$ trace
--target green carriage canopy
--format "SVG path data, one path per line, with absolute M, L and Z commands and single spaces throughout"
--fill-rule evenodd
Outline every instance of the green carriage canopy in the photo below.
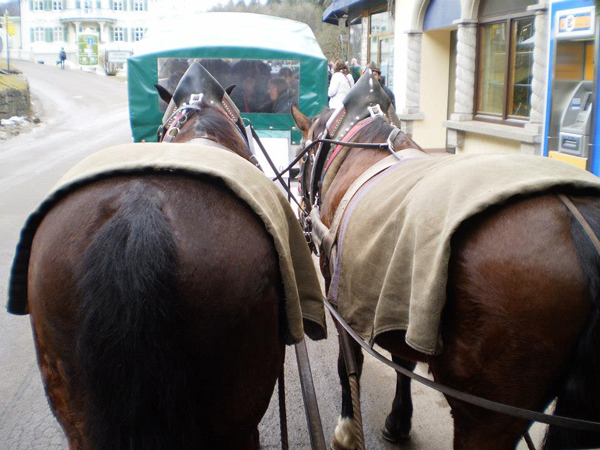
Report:
M 246 13 L 215 13 L 195 14 L 192 18 L 163 20 L 150 28 L 143 39 L 135 45 L 133 56 L 128 59 L 128 86 L 130 121 L 134 141 L 155 141 L 157 128 L 161 123 L 166 105 L 159 97 L 154 85 L 161 84 L 171 92 L 191 62 L 199 60 L 224 87 L 236 84 L 232 97 L 244 117 L 248 118 L 257 130 L 293 130 L 294 125 L 288 104 L 295 103 L 303 113 L 309 116 L 317 115 L 327 103 L 327 62 L 312 31 L 306 24 L 277 17 Z M 299 131 L 293 131 L 292 140 L 299 140 Z M 278 91 L 279 98 L 273 101 L 272 89 Z M 285 99 L 281 93 L 285 87 Z

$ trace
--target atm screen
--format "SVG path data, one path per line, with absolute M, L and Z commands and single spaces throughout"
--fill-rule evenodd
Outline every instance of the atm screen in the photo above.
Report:
M 576 109 L 580 108 L 581 104 L 581 98 L 579 97 L 574 97 L 571 103 L 571 107 L 572 109 Z

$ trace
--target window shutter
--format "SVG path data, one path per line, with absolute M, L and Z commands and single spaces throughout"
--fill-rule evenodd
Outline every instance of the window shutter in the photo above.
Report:
M 68 27 L 66 26 L 64 27 L 63 28 L 63 38 L 64 42 L 68 42 Z
M 109 3 L 109 9 L 112 10 L 114 9 L 114 5 L 113 0 L 110 0 Z
M 96 7 L 97 9 L 101 9 L 102 5 L 101 4 L 101 0 L 97 0 L 96 3 Z
M 132 28 L 131 31 L 131 41 L 134 42 L 135 42 L 135 28 Z
M 144 0 L 144 11 L 148 11 L 148 0 Z
M 30 28 L 30 42 L 34 42 L 34 28 Z
M 114 40 L 114 28 L 112 27 L 110 27 L 110 42 L 113 42 Z
M 45 28 L 45 42 L 53 42 L 53 29 L 51 28 Z
M 33 6 L 34 0 L 29 0 L 29 9 L 32 10 L 33 10 Z
M 130 0 L 130 10 L 134 11 L 135 10 L 134 5 L 134 0 Z M 128 0 L 124 0 L 125 3 Z
M 51 5 L 50 0 L 44 0 L 43 7 L 44 10 L 51 10 Z
M 123 28 L 123 37 L 124 41 L 128 41 L 129 40 L 128 37 L 128 30 L 129 32 L 128 28 Z
M 75 3 L 75 5 L 76 9 L 80 9 L 81 7 L 81 2 L 80 0 L 76 0 Z

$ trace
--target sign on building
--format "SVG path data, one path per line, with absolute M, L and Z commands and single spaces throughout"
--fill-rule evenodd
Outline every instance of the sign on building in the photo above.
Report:
M 594 37 L 595 16 L 594 12 L 595 8 L 593 7 L 586 7 L 559 11 L 556 15 L 556 35 L 557 39 L 572 38 Z
M 128 58 L 130 57 L 132 53 L 131 51 L 111 50 L 107 50 L 107 62 L 110 63 L 126 63 Z
M 98 35 L 83 34 L 78 36 L 78 47 L 79 65 L 98 65 Z

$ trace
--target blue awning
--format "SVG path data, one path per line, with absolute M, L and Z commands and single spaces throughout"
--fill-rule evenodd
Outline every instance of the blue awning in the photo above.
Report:
M 460 0 L 431 0 L 428 7 L 424 21 L 423 30 L 426 31 L 438 29 L 455 27 L 453 21 L 460 18 L 461 12 L 461 7 Z
M 375 3 L 382 3 L 382 0 L 333 0 L 332 2 L 323 14 L 323 22 L 337 25 L 340 19 L 348 15 L 349 10 L 361 7 L 366 10 Z

